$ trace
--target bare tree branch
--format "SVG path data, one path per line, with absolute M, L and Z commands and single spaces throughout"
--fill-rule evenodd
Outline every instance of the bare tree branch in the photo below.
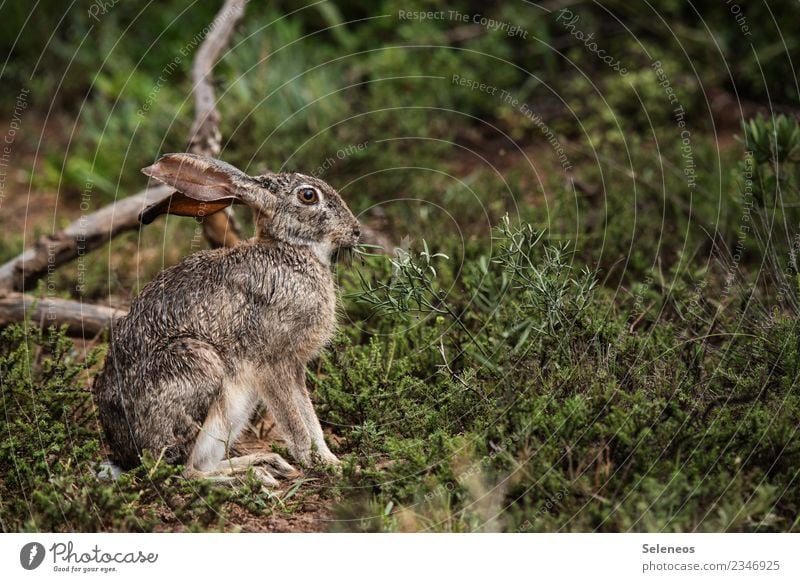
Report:
M 0 291 L 23 290 L 31 288 L 38 279 L 59 266 L 105 244 L 110 240 L 121 233 L 139 228 L 138 215 L 144 208 L 167 196 L 172 190 L 166 186 L 157 186 L 120 200 L 95 212 L 81 217 L 59 232 L 43 236 L 31 247 L 17 257 L 0 266 Z
M 221 134 L 219 130 L 220 114 L 216 107 L 216 99 L 211 76 L 215 65 L 222 51 L 228 43 L 235 26 L 244 14 L 246 0 L 227 0 L 215 18 L 195 57 L 192 69 L 192 76 L 195 98 L 195 117 L 189 142 L 190 151 L 202 155 L 217 157 L 221 150 Z
M 189 143 L 189 150 L 193 153 L 218 158 L 221 151 L 220 114 L 217 108 L 212 77 L 213 69 L 223 50 L 227 45 L 235 27 L 245 12 L 246 0 L 227 0 L 215 18 L 195 57 L 192 70 L 195 100 L 195 116 Z M 235 220 L 232 210 L 229 208 L 224 211 L 203 218 L 203 230 L 206 238 L 213 247 L 233 246 L 241 240 L 241 229 Z
M 58 326 L 67 325 L 69 335 L 87 337 L 95 336 L 105 329 L 114 320 L 124 316 L 126 312 L 107 307 L 94 305 L 68 300 L 55 298 L 49 299 L 38 299 L 19 293 L 13 292 L 0 296 L 0 325 L 6 325 L 24 320 L 26 314 L 30 316 L 32 323 L 42 327 L 53 325 Z
M 62 231 L 41 237 L 33 246 L 14 259 L 0 266 L 0 290 L 23 290 L 31 288 L 35 282 L 47 273 L 89 251 L 101 246 L 120 233 L 139 228 L 138 215 L 145 207 L 168 197 L 173 190 L 163 186 L 157 186 L 120 200 L 93 213 L 83 216 Z M 219 156 L 220 150 L 219 113 L 216 108 L 211 73 L 236 24 L 244 14 L 246 0 L 227 0 L 215 18 L 196 55 L 192 72 L 196 98 L 195 117 L 189 141 L 192 152 L 204 155 Z M 206 218 L 203 224 L 205 235 L 213 246 L 234 246 L 240 239 L 238 226 L 223 213 Z

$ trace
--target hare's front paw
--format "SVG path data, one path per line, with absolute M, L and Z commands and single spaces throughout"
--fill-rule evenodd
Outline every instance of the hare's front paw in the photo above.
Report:
M 340 476 L 342 473 L 342 462 L 326 447 L 325 449 L 314 452 L 314 457 L 315 463 L 319 470 L 322 470 L 327 473 Z
M 341 462 L 331 451 L 326 449 L 322 450 L 310 450 L 298 451 L 293 451 L 293 457 L 305 468 L 310 468 L 314 466 L 328 466 L 339 467 Z
M 337 467 L 341 465 L 341 461 L 331 452 L 328 450 L 324 450 L 316 453 L 316 460 L 321 464 L 336 466 Z
M 294 449 L 291 452 L 293 458 L 304 468 L 309 468 L 314 465 L 314 458 L 311 449 L 302 450 Z

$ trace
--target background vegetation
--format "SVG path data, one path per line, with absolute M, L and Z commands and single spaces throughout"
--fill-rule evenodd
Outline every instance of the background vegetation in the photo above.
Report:
M 360 531 L 798 531 L 800 503 L 798 267 L 800 129 L 798 121 L 796 2 L 775 0 L 753 3 L 664 1 L 650 8 L 615 0 L 603 2 L 324 2 L 312 4 L 292 0 L 250 5 L 245 21 L 217 71 L 225 159 L 253 173 L 268 168 L 316 172 L 337 187 L 363 221 L 383 231 L 401 247 L 392 257 L 370 257 L 336 269 L 343 299 L 341 331 L 307 376 L 333 448 L 345 463 L 342 477 L 311 473 L 279 490 L 265 491 L 252 479 L 228 490 L 184 479 L 155 455 L 114 484 L 95 479 L 104 451 L 88 389 L 105 349 L 105 337 L 72 341 L 59 330 L 40 331 L 30 323 L 8 327 L 0 337 L 0 523 L 4 531 L 33 530 L 318 529 Z M 194 37 L 211 21 L 219 5 L 175 0 L 150 4 L 121 2 L 92 18 L 92 2 L 65 5 L 49 1 L 2 6 L 4 113 L 10 121 L 19 91 L 29 90 L 0 203 L 0 260 L 10 259 L 32 240 L 145 185 L 138 170 L 163 153 L 184 149 L 191 115 L 189 70 Z M 123 307 L 156 272 L 192 251 L 196 224 L 173 217 L 120 238 L 45 282 L 64 296 Z M 457 11 L 469 21 L 403 19 L 398 11 Z M 472 21 L 475 14 L 521 27 L 515 37 Z M 599 58 L 599 49 L 626 68 L 624 76 Z M 454 76 L 485 84 L 483 91 L 454 82 Z

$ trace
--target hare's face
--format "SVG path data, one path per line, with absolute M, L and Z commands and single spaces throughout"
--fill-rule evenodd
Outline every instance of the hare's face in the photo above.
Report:
M 352 247 L 357 243 L 360 235 L 359 223 L 338 193 L 328 184 L 316 178 L 297 173 L 261 176 L 257 179 L 262 183 L 264 188 L 275 195 L 274 213 L 264 221 L 263 226 L 267 236 L 295 244 L 314 246 L 318 251 L 330 253 L 341 247 Z

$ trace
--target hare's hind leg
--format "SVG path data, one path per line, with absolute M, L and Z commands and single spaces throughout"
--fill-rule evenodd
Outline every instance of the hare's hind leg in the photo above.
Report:
M 256 453 L 224 459 L 213 469 L 201 471 L 190 466 L 186 471 L 186 476 L 194 478 L 204 478 L 212 481 L 227 482 L 232 481 L 236 478 L 246 475 L 252 467 L 255 476 L 266 486 L 278 486 L 277 477 L 284 478 L 290 478 L 295 476 L 299 473 L 279 455 L 274 453 Z

